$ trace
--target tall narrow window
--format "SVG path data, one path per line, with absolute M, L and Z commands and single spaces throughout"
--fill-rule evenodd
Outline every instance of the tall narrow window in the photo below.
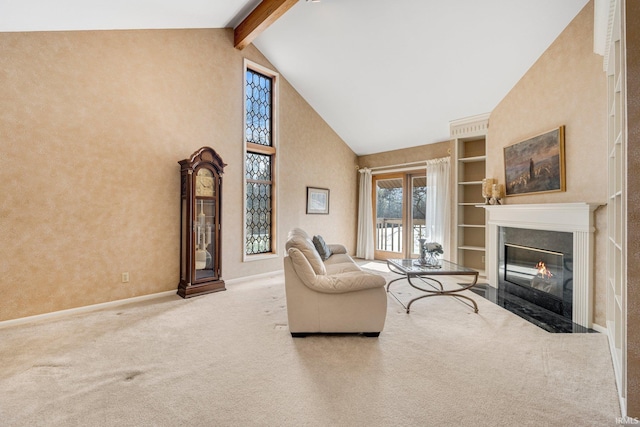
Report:
M 246 64 L 245 93 L 245 182 L 246 196 L 245 221 L 245 255 L 251 255 L 275 253 L 275 244 L 274 240 L 275 230 L 275 165 L 276 151 L 274 133 L 274 114 L 276 74 L 257 66 Z

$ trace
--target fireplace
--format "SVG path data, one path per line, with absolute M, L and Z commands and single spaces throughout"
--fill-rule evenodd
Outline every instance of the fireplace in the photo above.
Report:
M 499 289 L 507 295 L 512 295 L 526 301 L 531 304 L 572 321 L 573 293 L 573 238 L 571 233 L 504 227 L 499 227 L 499 245 L 500 249 L 499 270 Z
M 510 244 L 505 244 L 505 274 L 504 281 L 540 291 L 549 296 L 562 300 L 564 293 L 564 276 L 563 271 L 564 257 L 563 253 Z
M 548 204 L 484 205 L 487 212 L 487 278 L 489 287 L 497 294 L 506 291 L 515 298 L 534 301 L 547 310 L 569 319 L 569 323 L 588 330 L 592 326 L 593 280 L 594 211 L 599 205 L 583 203 L 552 203 Z M 528 285 L 523 277 L 516 278 L 519 269 L 531 282 L 533 273 L 528 262 L 534 259 L 534 267 L 538 260 L 534 258 L 542 258 L 556 281 L 533 280 L 536 286 Z M 507 256 L 511 264 L 507 268 Z

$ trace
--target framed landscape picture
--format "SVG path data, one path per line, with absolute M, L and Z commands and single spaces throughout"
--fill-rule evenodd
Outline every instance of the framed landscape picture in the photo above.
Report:
M 311 187 L 307 187 L 307 205 L 306 214 L 329 214 L 329 189 Z
M 507 196 L 556 191 L 565 191 L 564 129 L 564 125 L 560 127 L 529 139 L 513 144 L 504 148 L 505 179 Z

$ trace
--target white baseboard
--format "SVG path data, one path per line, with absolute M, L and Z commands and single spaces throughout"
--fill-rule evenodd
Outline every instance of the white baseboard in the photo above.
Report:
M 596 331 L 603 334 L 608 335 L 608 333 L 607 328 L 604 327 L 597 324 L 593 323 L 591 328 Z
M 177 289 L 175 290 L 167 291 L 130 298 L 95 304 L 52 312 L 15 319 L 8 320 L 0 322 L 0 328 L 25 324 L 42 320 L 48 320 L 81 313 L 85 313 L 101 309 L 114 307 L 126 304 L 154 299 L 172 295 L 176 295 Z
M 177 287 L 175 290 L 167 291 L 124 299 L 95 304 L 36 315 L 2 321 L 0 321 L 0 329 L 6 327 L 20 325 L 43 320 L 49 320 L 71 315 L 90 312 L 101 309 L 116 307 L 121 305 L 144 301 L 164 297 L 171 295 L 177 295 Z M 272 276 L 282 274 L 284 270 L 276 270 L 276 271 L 226 280 L 225 281 L 226 285 L 238 284 L 244 282 Z

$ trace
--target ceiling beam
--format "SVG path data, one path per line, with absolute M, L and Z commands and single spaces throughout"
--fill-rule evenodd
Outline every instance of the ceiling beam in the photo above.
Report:
M 263 0 L 256 7 L 234 30 L 234 46 L 238 49 L 242 49 L 248 45 L 263 31 L 279 18 L 288 10 L 296 4 L 299 0 Z

